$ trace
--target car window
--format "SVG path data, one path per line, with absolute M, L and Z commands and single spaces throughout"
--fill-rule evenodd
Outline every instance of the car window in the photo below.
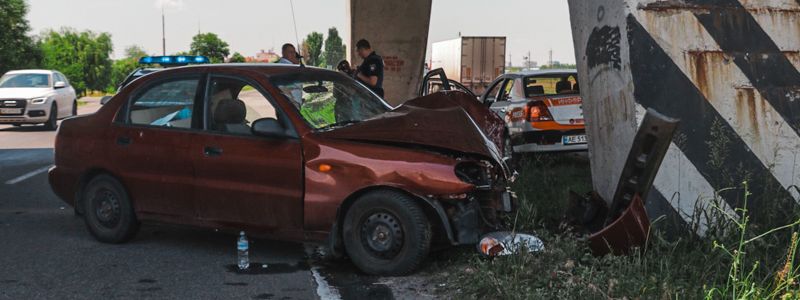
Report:
M 498 82 L 494 84 L 487 94 L 485 101 L 486 103 L 494 102 L 500 90 L 503 81 L 498 81 Z
M 315 129 L 328 130 L 362 121 L 390 111 L 391 107 L 365 87 L 352 79 L 338 73 L 329 73 L 305 73 L 271 77 L 271 81 L 292 103 L 306 122 Z
M 210 81 L 209 92 L 206 98 L 208 99 L 208 130 L 239 135 L 252 135 L 251 126 L 257 120 L 265 118 L 269 118 L 278 119 L 275 108 L 272 104 L 260 91 L 250 84 L 244 81 L 237 79 L 225 77 L 212 77 Z
M 60 81 L 64 82 L 66 87 L 70 86 L 70 84 L 66 77 L 62 74 L 60 73 L 55 73 L 57 77 L 57 80 L 55 81 Z
M 502 85 L 502 90 L 501 88 L 500 93 L 498 101 L 508 101 L 512 90 L 514 85 L 515 80 L 513 79 L 507 79 Z
M 18 73 L 16 74 L 6 74 L 0 78 L 0 88 L 43 88 L 50 87 L 49 75 L 45 74 L 30 74 Z
M 130 106 L 130 110 L 129 120 L 131 124 L 183 128 L 191 128 L 194 105 L 198 84 L 198 79 L 180 79 L 160 83 L 151 86 L 134 98 Z
M 579 94 L 579 88 L 577 79 L 575 74 L 565 74 L 563 75 L 556 75 L 534 76 L 526 77 L 524 80 L 526 97 L 532 97 L 548 95 L 569 94 Z

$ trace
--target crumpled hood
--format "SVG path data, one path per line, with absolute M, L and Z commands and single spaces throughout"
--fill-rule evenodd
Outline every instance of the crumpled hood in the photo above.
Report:
M 50 88 L 0 88 L 0 99 L 28 99 L 40 97 L 50 96 L 53 90 Z
M 331 138 L 404 144 L 415 144 L 479 155 L 495 160 L 503 169 L 508 176 L 508 170 L 496 145 L 486 137 L 472 118 L 459 106 L 452 105 L 434 109 L 404 104 L 391 111 L 368 120 L 345 127 L 321 133 L 320 136 Z

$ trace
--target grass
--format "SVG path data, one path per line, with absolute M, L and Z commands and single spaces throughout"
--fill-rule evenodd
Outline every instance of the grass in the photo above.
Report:
M 716 207 L 700 208 L 705 212 L 697 216 L 713 219 L 706 237 L 701 238 L 687 231 L 675 234 L 676 238 L 668 240 L 660 232 L 652 231 L 649 245 L 628 256 L 593 257 L 586 242 L 586 233 L 576 231 L 561 223 L 569 189 L 581 193 L 591 190 L 589 163 L 555 155 L 541 155 L 526 158 L 520 163 L 521 177 L 513 186 L 520 199 L 520 207 L 515 226 L 520 231 L 535 234 L 545 242 L 545 251 L 538 253 L 522 253 L 490 259 L 478 256 L 473 248 L 448 251 L 436 264 L 445 270 L 440 280 L 448 282 L 445 293 L 465 298 L 530 299 L 800 299 L 800 280 L 797 257 L 799 223 L 781 224 L 752 224 L 747 210 L 739 210 L 737 216 L 728 215 Z M 730 190 L 745 193 L 745 200 L 750 192 L 746 183 Z

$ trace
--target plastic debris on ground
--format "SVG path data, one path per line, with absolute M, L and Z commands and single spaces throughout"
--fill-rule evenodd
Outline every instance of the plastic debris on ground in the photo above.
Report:
M 544 251 L 544 243 L 537 237 L 529 234 L 521 233 L 516 233 L 508 231 L 498 231 L 489 233 L 483 236 L 477 246 L 479 252 L 489 257 L 509 255 L 526 249 L 529 253 Z

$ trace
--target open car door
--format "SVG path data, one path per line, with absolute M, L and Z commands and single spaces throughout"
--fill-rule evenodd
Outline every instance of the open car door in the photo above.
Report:
M 476 99 L 479 99 L 473 92 L 458 81 L 449 80 L 441 67 L 428 72 L 423 78 L 421 86 L 418 95 L 420 97 L 425 96 L 440 91 L 452 91 L 452 90 L 464 92 Z

